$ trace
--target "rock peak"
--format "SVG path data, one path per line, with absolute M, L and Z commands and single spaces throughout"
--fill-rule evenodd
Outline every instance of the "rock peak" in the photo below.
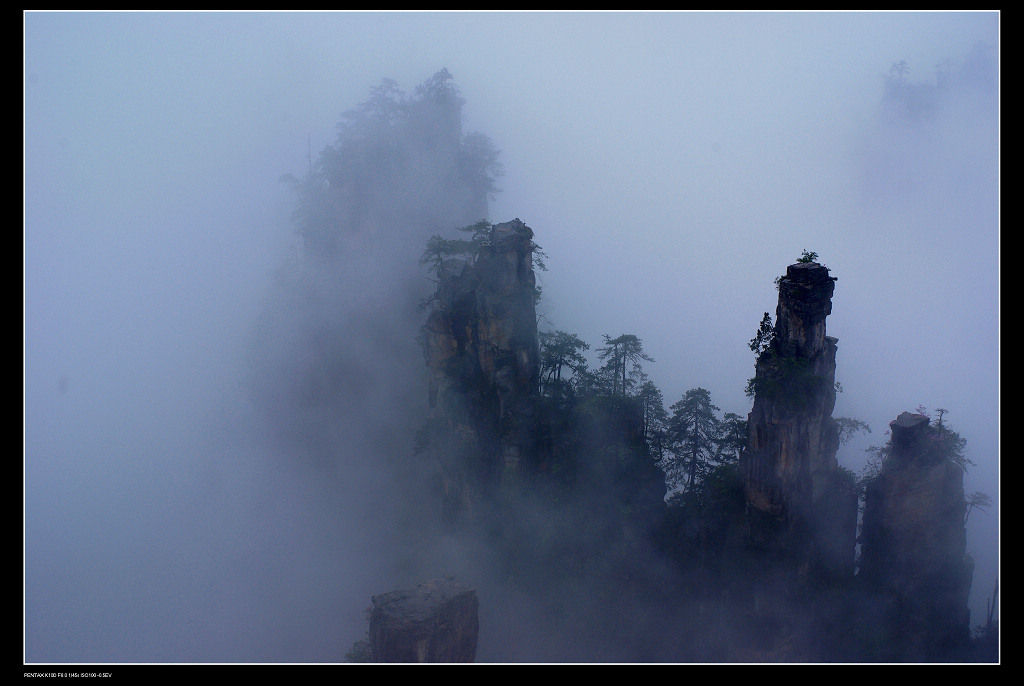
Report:
M 890 423 L 890 427 L 903 429 L 916 427 L 922 424 L 926 425 L 930 423 L 929 417 L 919 414 L 904 411 L 897 418 Z
M 779 295 L 772 347 L 759 356 L 754 377 L 755 399 L 748 421 L 749 440 L 743 458 L 745 485 L 751 533 L 755 540 L 770 548 L 778 548 L 807 568 L 814 567 L 826 574 L 853 574 L 858 496 L 839 471 L 836 455 L 839 445 L 838 427 L 831 415 L 835 402 L 835 378 L 837 339 L 827 336 L 825 322 L 830 311 L 835 282 L 826 267 L 810 261 L 789 265 L 786 275 L 779 280 Z
M 425 359 L 430 370 L 430 451 L 443 469 L 445 528 L 449 532 L 465 525 L 483 525 L 481 519 L 504 481 L 516 473 L 519 456 L 531 440 L 539 367 L 539 349 L 535 303 L 535 275 L 532 268 L 533 231 L 519 219 L 493 225 L 491 239 L 474 262 L 452 263 L 450 271 L 441 271 L 434 307 L 423 326 Z
M 533 230 L 517 218 L 507 222 L 493 225 L 492 241 L 496 244 L 508 241 L 531 241 L 534 235 Z
M 919 459 L 928 453 L 929 417 L 905 411 L 889 424 L 892 430 L 891 452 L 879 474 L 866 485 L 861 541 L 862 553 L 861 579 L 874 594 L 881 622 L 878 635 L 885 637 L 887 659 L 929 661 L 946 658 L 969 638 L 970 613 L 967 605 L 974 565 L 966 554 L 965 501 L 962 469 L 949 460 Z

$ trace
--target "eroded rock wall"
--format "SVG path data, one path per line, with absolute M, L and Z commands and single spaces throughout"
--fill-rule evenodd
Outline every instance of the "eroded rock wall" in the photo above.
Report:
M 831 311 L 835 280 L 825 266 L 813 262 L 792 264 L 779 282 L 779 295 L 773 341 L 758 357 L 754 382 L 755 400 L 748 418 L 749 442 L 742 459 L 751 533 L 754 542 L 793 557 L 802 574 L 853 575 L 858 494 L 838 467 L 836 455 L 839 445 L 838 427 L 832 417 L 836 397 L 835 382 L 837 339 L 826 335 L 826 319 Z
M 394 591 L 372 597 L 369 632 L 371 661 L 381 663 L 457 663 L 475 662 L 479 625 L 478 612 L 479 602 L 474 589 L 452 576 L 424 582 L 411 589 Z
M 891 446 L 881 471 L 866 487 L 862 535 L 861 582 L 882 603 L 882 631 L 886 637 L 886 657 L 910 661 L 944 660 L 954 658 L 968 640 L 970 621 L 968 601 L 974 564 L 966 557 L 965 502 L 962 468 L 936 451 L 933 443 L 940 438 L 926 416 L 905 412 L 891 423 Z
M 426 362 L 430 371 L 430 452 L 441 466 L 445 528 L 458 528 L 462 522 L 480 520 L 501 489 L 517 478 L 520 456 L 530 449 L 535 437 L 534 424 L 539 365 L 539 352 L 535 306 L 535 277 L 532 264 L 533 230 L 517 219 L 494 226 L 489 239 L 472 259 L 451 261 L 440 269 L 435 303 L 423 328 Z

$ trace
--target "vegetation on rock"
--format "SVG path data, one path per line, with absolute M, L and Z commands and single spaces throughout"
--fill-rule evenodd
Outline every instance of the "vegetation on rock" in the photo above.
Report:
M 344 115 L 336 143 L 323 150 L 302 178 L 286 176 L 296 193 L 295 227 L 304 242 L 305 258 L 282 281 L 292 316 L 327 311 L 358 288 L 350 259 L 379 235 L 398 236 L 403 249 L 423 245 L 418 260 L 432 286 L 421 306 L 430 308 L 419 334 L 429 372 L 429 416 L 419 415 L 399 466 L 430 478 L 431 488 L 418 490 L 424 515 L 409 525 L 412 538 L 440 530 L 447 541 L 477 553 L 473 561 L 515 594 L 527 594 L 545 614 L 590 618 L 580 632 L 602 633 L 603 659 L 667 661 L 868 659 L 892 656 L 876 628 L 890 601 L 854 575 L 857 500 L 866 484 L 904 460 L 891 443 L 869 449 L 869 467 L 859 478 L 835 460 L 837 446 L 870 427 L 858 419 L 830 416 L 835 402 L 835 340 L 824 336 L 824 318 L 831 310 L 832 281 L 816 252 L 805 251 L 779 280 L 778 322 L 766 311 L 749 345 L 757 361 L 745 390 L 755 405 L 749 416 L 721 411 L 706 388 L 691 388 L 669 407 L 645 366 L 654 360 L 636 333 L 605 334 L 596 347 L 564 330 L 537 331 L 536 305 L 540 295 L 533 269 L 546 269 L 545 256 L 522 221 L 493 224 L 484 217 L 502 171 L 497 151 L 485 135 L 462 133 L 462 99 L 448 70 L 440 70 L 407 96 L 389 79 L 371 90 L 369 100 Z M 306 366 L 290 377 L 309 407 L 340 408 L 359 361 L 345 357 L 338 340 L 354 333 L 349 321 L 318 321 L 315 327 L 296 326 Z M 967 468 L 966 441 L 945 422 L 943 409 L 926 429 L 915 459 Z M 992 506 L 985 493 L 966 496 L 961 521 Z M 371 658 L 366 639 L 356 642 L 344 658 L 354 662 Z M 324 273 L 348 287 L 325 298 Z M 990 619 L 978 640 L 990 644 L 999 624 Z M 382 328 L 371 316 L 364 324 L 376 336 Z M 264 331 L 269 336 L 279 319 L 269 316 Z M 366 431 L 384 436 L 388 431 L 377 424 Z

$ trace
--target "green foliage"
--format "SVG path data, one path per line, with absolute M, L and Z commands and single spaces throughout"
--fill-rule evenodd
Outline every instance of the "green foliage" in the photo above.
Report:
M 936 458 L 951 461 L 962 469 L 966 474 L 969 466 L 974 466 L 974 462 L 965 456 L 966 441 L 958 432 L 951 430 L 942 417 L 949 411 L 940 407 L 937 411 L 939 416 L 935 424 L 929 426 L 929 450 Z
M 716 460 L 723 463 L 738 463 L 740 454 L 747 446 L 749 438 L 748 433 L 748 423 L 746 419 L 736 413 L 726 412 L 721 421 Z
M 662 505 L 665 491 L 664 477 L 656 462 L 668 443 L 665 434 L 666 415 L 661 392 L 642 370 L 639 361 L 650 359 L 643 351 L 641 339 L 628 333 L 616 338 L 606 337 L 606 364 L 595 371 L 588 368 L 584 353 L 590 346 L 576 335 L 562 331 L 540 331 L 540 361 L 541 425 L 538 441 L 542 453 L 539 459 L 540 482 L 547 482 L 549 495 L 564 503 L 572 500 L 571 490 L 601 488 L 601 498 L 620 510 L 627 519 L 651 517 Z M 622 364 L 627 370 L 623 394 Z
M 827 390 L 835 392 L 841 388 L 829 383 L 828 379 L 813 372 L 810 360 L 794 357 L 773 357 L 766 363 L 758 367 L 759 375 L 748 379 L 745 389 L 747 397 L 773 398 L 786 403 L 794 409 L 806 408 L 815 399 Z
M 882 446 L 871 446 L 865 449 L 867 456 L 865 463 L 859 475 L 859 482 L 864 485 L 876 478 L 882 471 L 891 453 L 891 441 Z
M 733 577 L 744 564 L 737 559 L 736 554 L 741 551 L 734 546 L 743 527 L 746 502 L 743 477 L 737 464 L 717 464 L 709 467 L 703 480 L 693 489 L 673 492 L 666 500 L 666 515 L 661 544 L 669 555 L 676 559 L 682 568 L 706 578 L 697 588 L 706 589 L 697 593 L 707 593 L 718 581 Z
M 605 345 L 597 349 L 598 357 L 606 363 L 602 368 L 603 375 L 611 383 L 610 394 L 628 396 L 630 388 L 633 384 L 627 372 L 631 366 L 634 372 L 642 369 L 641 361 L 655 362 L 643 349 L 642 341 L 636 336 L 631 334 L 622 334 L 614 339 L 605 333 L 604 338 Z
M 843 417 L 834 418 L 838 428 L 840 444 L 845 444 L 855 435 L 862 432 L 867 433 L 872 433 L 868 424 L 858 419 Z
M 800 257 L 797 259 L 797 263 L 813 263 L 817 262 L 818 258 L 818 254 L 814 252 L 803 250 Z
M 547 271 L 546 260 L 548 256 L 541 247 L 535 243 L 532 243 L 532 263 L 535 268 L 541 271 Z M 542 297 L 542 286 L 535 284 L 534 289 L 534 304 L 536 308 Z
M 641 406 L 643 421 L 642 432 L 655 461 L 659 462 L 663 459 L 667 444 L 668 416 L 664 406 L 664 402 L 662 393 L 653 382 L 645 378 L 638 387 L 637 398 Z
M 585 373 L 587 368 L 587 361 L 583 354 L 590 346 L 576 335 L 560 331 L 543 331 L 539 333 L 540 351 L 540 380 L 542 393 L 554 397 L 563 397 L 575 389 L 581 375 Z M 563 380 L 563 373 L 567 368 L 572 374 Z
M 415 92 L 424 101 L 434 101 L 443 102 L 451 99 L 458 98 L 458 89 L 452 81 L 452 76 L 446 67 L 441 69 L 423 83 L 417 86 Z
M 716 414 L 720 409 L 711 402 L 710 392 L 702 388 L 687 390 L 682 399 L 670 406 L 671 413 L 668 423 L 669 451 L 663 460 L 663 467 L 669 485 L 688 491 L 695 489 L 703 480 L 711 466 L 723 462 L 724 451 L 720 448 L 723 442 L 722 423 Z
M 457 258 L 463 258 L 474 264 L 485 249 L 493 244 L 493 226 L 488 220 L 482 220 L 473 224 L 461 227 L 457 227 L 457 231 L 470 234 L 470 239 L 447 239 L 438 234 L 431 235 L 418 262 L 422 265 L 428 266 L 439 281 L 445 265 Z M 546 270 L 544 259 L 546 255 L 538 245 L 531 241 L 530 246 L 534 266 L 542 270 Z M 542 291 L 541 287 L 534 285 L 534 306 L 540 301 Z M 435 299 L 430 297 L 420 305 L 421 309 Z
M 752 352 L 759 357 L 770 348 L 774 341 L 774 329 L 769 312 L 765 312 L 755 336 L 750 340 L 749 345 Z
M 749 398 L 755 398 L 758 394 L 758 388 L 762 389 L 761 393 L 764 394 L 768 391 L 764 390 L 766 385 L 764 380 L 759 380 L 756 376 L 754 377 L 748 378 L 745 388 L 745 395 Z
M 471 244 L 477 247 L 475 252 L 479 252 L 479 247 L 491 244 L 493 236 L 493 225 L 488 220 L 482 220 L 473 224 L 458 228 L 459 231 L 471 234 Z
M 479 244 L 474 242 L 461 239 L 446 239 L 438 234 L 434 234 L 428 240 L 423 253 L 419 261 L 421 265 L 428 265 L 435 275 L 439 277 L 444 265 L 453 258 L 460 256 L 475 257 L 477 253 Z
M 538 269 L 545 272 L 547 269 L 545 260 L 547 256 L 540 247 L 535 245 L 532 257 L 533 265 Z M 543 290 L 539 284 L 535 283 L 534 288 L 534 305 L 535 307 L 541 302 Z
M 538 245 L 534 242 L 532 252 L 532 260 L 535 267 L 542 271 L 547 271 L 546 261 L 548 257 L 545 251 Z
M 742 475 L 736 464 L 729 463 L 715 465 L 708 472 L 702 485 L 706 500 L 712 502 L 720 502 L 733 495 L 739 493 L 741 497 L 745 486 Z
M 948 410 L 940 408 L 938 421 L 927 426 L 921 457 L 929 461 L 949 461 L 961 468 L 965 472 L 975 463 L 965 456 L 966 441 L 944 421 L 943 416 Z M 874 478 L 889 466 L 895 455 L 891 437 L 883 446 L 872 446 L 866 449 L 869 456 L 861 474 L 861 480 L 865 482 Z M 984 494 L 978 493 L 981 498 L 975 508 L 982 509 L 986 506 Z M 930 416 L 926 408 L 920 405 L 916 410 L 919 415 Z

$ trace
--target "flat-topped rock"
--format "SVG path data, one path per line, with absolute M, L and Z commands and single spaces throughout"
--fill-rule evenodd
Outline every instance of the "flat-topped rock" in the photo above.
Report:
M 478 600 L 476 590 L 452 576 L 424 582 L 411 589 L 399 590 L 373 596 L 369 630 L 372 661 L 386 663 L 473 662 L 476 656 L 478 628 Z

